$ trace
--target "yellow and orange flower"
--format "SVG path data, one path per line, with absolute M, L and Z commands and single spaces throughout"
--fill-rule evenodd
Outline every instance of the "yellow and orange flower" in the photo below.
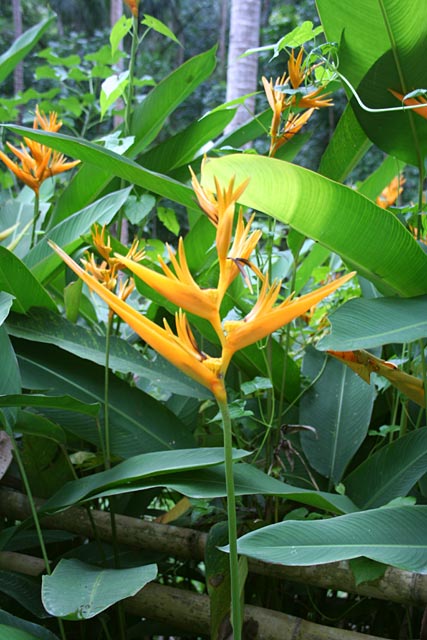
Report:
M 22 143 L 20 150 L 7 141 L 7 146 L 21 162 L 21 167 L 8 157 L 4 152 L 0 151 L 0 158 L 4 163 L 16 176 L 20 180 L 32 189 L 38 195 L 41 184 L 48 178 L 69 170 L 76 166 L 81 161 L 66 162 L 64 155 L 28 138 L 23 138 L 30 151 L 28 151 Z M 57 120 L 57 114 L 53 112 L 47 117 L 36 107 L 35 117 L 33 124 L 34 129 L 40 128 L 46 131 L 53 132 L 57 132 L 62 125 L 62 122 Z
M 124 0 L 125 3 L 129 8 L 134 16 L 134 17 L 138 17 L 138 8 L 140 0 Z
M 383 190 L 380 195 L 376 199 L 376 203 L 380 208 L 386 209 L 394 204 L 399 196 L 403 191 L 403 186 L 405 182 L 405 178 L 397 174 L 392 180 Z
M 404 99 L 404 94 L 390 89 L 388 90 L 402 103 L 406 106 L 419 106 L 419 108 L 415 108 L 413 109 L 417 114 L 426 119 L 427 119 L 427 99 L 421 95 L 417 97 L 409 98 Z

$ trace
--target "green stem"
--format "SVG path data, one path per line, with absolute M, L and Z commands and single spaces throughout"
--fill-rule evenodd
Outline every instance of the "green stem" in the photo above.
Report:
M 133 102 L 134 84 L 135 68 L 136 56 L 139 42 L 138 41 L 138 18 L 133 17 L 132 34 L 132 40 L 129 65 L 129 82 L 127 88 L 124 123 L 124 132 L 126 137 L 130 134 L 131 124 L 131 118 Z
M 31 240 L 30 249 L 33 248 L 35 242 L 36 228 L 37 222 L 40 214 L 39 203 L 39 194 L 35 192 L 34 205 L 33 222 Z
M 5 419 L 5 429 L 11 441 L 14 454 L 29 502 L 31 512 L 40 546 L 41 551 L 45 566 L 46 572 L 49 576 L 52 573 L 42 532 L 39 518 L 27 475 L 12 428 L 9 425 Z M 62 619 L 58 618 L 58 624 L 62 640 L 66 640 L 65 632 Z
M 227 401 L 217 401 L 220 409 L 223 423 L 224 435 L 224 448 L 227 498 L 228 531 L 231 589 L 231 617 L 233 632 L 233 640 L 241 640 L 242 636 L 242 628 L 243 618 L 240 594 L 239 567 L 237 549 L 237 525 L 233 467 L 232 444 L 232 435 L 231 420 Z

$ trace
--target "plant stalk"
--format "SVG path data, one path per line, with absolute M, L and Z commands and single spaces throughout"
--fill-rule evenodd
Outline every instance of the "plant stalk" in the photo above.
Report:
M 224 447 L 227 497 L 228 530 L 229 548 L 230 570 L 231 592 L 231 619 L 233 631 L 233 640 L 241 640 L 242 636 L 242 627 L 243 619 L 240 592 L 239 570 L 237 548 L 237 528 L 236 507 L 234 483 L 232 449 L 232 435 L 231 420 L 227 401 L 217 401 L 221 412 L 224 432 Z

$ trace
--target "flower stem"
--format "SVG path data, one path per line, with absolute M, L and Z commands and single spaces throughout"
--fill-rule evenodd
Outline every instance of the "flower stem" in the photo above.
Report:
M 47 575 L 51 575 L 52 571 L 51 570 L 46 548 L 44 541 L 39 518 L 28 478 L 13 431 L 6 419 L 5 421 L 5 429 L 11 441 L 14 454 L 20 473 L 28 499 L 32 516 L 34 523 Z M 61 619 L 57 618 L 62 640 L 66 640 L 65 630 Z
M 30 249 L 33 248 L 35 242 L 36 228 L 37 222 L 40 214 L 39 203 L 39 194 L 35 191 L 34 206 L 33 220 L 32 231 Z
M 227 497 L 228 530 L 230 567 L 231 593 L 231 617 L 233 632 L 233 640 L 241 640 L 243 619 L 240 593 L 239 574 L 238 556 L 237 551 L 237 529 L 236 508 L 233 471 L 232 444 L 232 437 L 231 420 L 227 401 L 217 401 L 220 409 L 223 423 L 224 435 L 224 447 Z

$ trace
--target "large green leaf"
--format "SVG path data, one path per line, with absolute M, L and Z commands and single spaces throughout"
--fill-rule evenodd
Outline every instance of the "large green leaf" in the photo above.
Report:
M 0 83 L 4 81 L 8 75 L 12 72 L 18 63 L 29 53 L 52 23 L 55 16 L 50 16 L 26 31 L 18 38 L 13 43 L 9 49 L 0 56 Z
M 422 0 L 406 0 L 404 10 L 399 0 L 360 0 L 356 4 L 339 0 L 318 0 L 317 5 L 327 39 L 339 43 L 339 71 L 353 86 L 367 107 L 376 109 L 401 106 L 399 102 L 390 92 L 390 88 L 405 94 L 415 89 L 427 87 L 427 68 L 423 63 L 427 55 L 427 4 Z M 411 112 L 371 113 L 361 108 L 353 97 L 351 104 L 362 127 L 373 142 L 386 152 L 412 164 L 419 165 L 427 149 L 427 123 L 425 119 Z
M 107 195 L 82 210 L 77 212 L 47 232 L 31 251 L 27 255 L 24 260 L 25 264 L 29 267 L 36 278 L 40 281 L 47 279 L 62 262 L 61 258 L 48 246 L 48 241 L 52 240 L 61 247 L 66 247 L 70 254 L 83 244 L 81 235 L 89 232 L 91 227 L 95 222 L 101 225 L 109 223 L 126 201 L 129 195 L 129 188 Z
M 366 349 L 391 343 L 399 343 L 410 342 L 427 336 L 427 296 L 421 296 L 416 298 L 409 299 L 383 298 L 369 299 L 361 298 L 348 301 L 330 316 L 331 328 L 331 333 L 318 342 L 318 349 L 342 351 L 360 349 Z
M 410 433 L 383 447 L 360 464 L 344 481 L 348 495 L 360 508 L 367 509 L 379 507 L 398 497 L 407 495 L 417 481 L 425 474 L 427 466 L 427 427 Z
M 0 290 L 11 294 L 14 298 L 12 308 L 20 313 L 24 313 L 30 308 L 34 306 L 45 307 L 52 310 L 56 310 L 56 306 L 47 292 L 38 281 L 26 265 L 9 250 L 0 246 Z
M 355 167 L 369 149 L 371 145 L 371 143 L 363 131 L 358 122 L 351 107 L 347 106 L 338 122 L 331 139 L 321 159 L 319 167 L 319 173 L 338 182 L 342 182 Z
M 8 129 L 20 135 L 24 135 L 29 138 L 46 145 L 67 155 L 92 165 L 92 172 L 94 166 L 102 170 L 104 178 L 107 174 L 111 178 L 115 176 L 146 189 L 163 197 L 170 199 L 190 208 L 195 208 L 192 189 L 166 176 L 147 170 L 132 160 L 97 144 L 85 140 L 81 138 L 75 138 L 62 134 L 36 130 L 14 125 L 7 125 Z M 92 193 L 96 193 L 94 189 L 94 184 L 90 182 Z M 91 171 L 87 179 L 91 180 Z
M 304 504 L 333 513 L 349 513 L 358 509 L 347 496 L 297 487 L 281 482 L 269 476 L 250 464 L 238 463 L 233 468 L 236 495 L 251 495 L 258 494 L 274 496 Z M 162 474 L 155 477 L 132 481 L 113 488 L 101 489 L 87 497 L 76 495 L 77 499 L 83 500 L 93 498 L 97 498 L 160 487 L 165 487 L 179 492 L 186 496 L 193 498 L 212 498 L 223 497 L 227 496 L 224 465 L 218 465 L 187 471 L 182 471 Z M 57 499 L 55 495 L 48 503 L 48 508 L 60 509 L 62 498 Z
M 36 309 L 31 314 L 26 316 L 16 314 L 8 317 L 7 328 L 10 335 L 28 340 L 55 345 L 81 358 L 89 360 L 102 366 L 105 361 L 105 337 L 98 335 L 84 327 L 70 322 L 56 313 L 51 313 L 41 309 Z M 110 336 L 109 365 L 112 370 L 125 374 L 131 373 L 136 376 L 145 378 L 153 385 L 163 389 L 167 389 L 176 394 L 204 399 L 211 398 L 210 392 L 204 387 L 191 380 L 162 358 L 158 357 L 153 361 L 145 357 L 125 340 L 117 336 Z
M 99 614 L 113 604 L 128 597 L 134 595 L 157 576 L 157 566 L 153 564 L 125 569 L 102 569 L 84 563 L 75 559 L 68 560 L 62 559 L 50 576 L 43 576 L 42 583 L 42 601 L 47 611 L 52 615 L 72 620 L 89 619 Z
M 182 422 L 160 402 L 116 377 L 110 374 L 109 395 L 109 414 L 111 434 L 111 449 L 114 455 L 127 458 L 136 454 L 151 451 L 190 447 L 194 444 L 192 436 Z M 68 394 L 86 403 L 104 402 L 104 368 L 65 352 L 53 346 L 14 339 L 14 343 L 25 388 L 36 390 L 48 390 L 47 395 L 57 395 Z M 100 446 L 99 433 L 94 420 L 69 412 L 54 413 L 51 409 L 48 415 L 53 417 L 61 426 L 81 438 Z
M 287 521 L 260 529 L 238 539 L 238 549 L 239 553 L 268 562 L 294 566 L 305 566 L 338 561 L 362 556 L 406 570 L 425 573 L 427 569 L 427 506 L 409 506 L 407 507 L 385 508 L 348 514 L 334 518 L 320 521 Z
M 329 359 L 320 378 L 304 393 L 300 405 L 300 423 L 316 428 L 316 433 L 304 432 L 301 436 L 302 447 L 312 467 L 335 483 L 339 483 L 347 465 L 366 437 L 371 415 L 375 391 L 373 386 L 368 385 L 343 364 L 334 359 Z M 325 356 L 311 349 L 306 352 L 303 365 L 303 373 L 311 380 L 317 378 L 324 365 Z
M 375 284 L 378 289 L 386 294 L 397 294 L 409 297 L 427 293 L 427 256 L 411 235 L 393 214 L 379 207 L 350 188 L 334 182 L 309 170 L 275 159 L 243 154 L 233 155 L 211 160 L 206 164 L 203 183 L 212 188 L 215 175 L 225 186 L 234 175 L 238 185 L 250 176 L 250 182 L 240 198 L 241 203 L 275 217 L 340 255 L 349 265 Z
M 27 407 L 52 408 L 76 412 L 95 417 L 99 414 L 100 408 L 100 403 L 92 403 L 90 404 L 82 402 L 68 395 L 60 396 L 53 396 L 34 394 L 16 394 L 12 395 L 0 395 L 0 407 Z
M 40 637 L 29 633 L 28 631 L 4 624 L 0 624 L 0 640 L 36 640 Z
M 203 468 L 220 464 L 224 459 L 224 453 L 223 448 L 198 448 L 196 457 L 194 449 L 175 450 L 168 453 L 166 458 L 164 451 L 154 452 L 133 457 L 117 465 L 113 468 L 69 483 L 56 493 L 49 501 L 44 504 L 43 510 L 51 512 L 56 509 L 75 504 L 96 494 L 109 489 L 123 486 L 127 488 L 132 484 L 136 485 L 142 480 L 170 473 Z M 244 450 L 233 450 L 233 459 L 240 459 L 250 454 Z
M 40 598 L 40 586 L 38 580 L 15 572 L 0 570 L 0 591 L 6 594 L 18 602 L 35 616 L 39 618 L 43 618 L 48 617 L 43 608 Z

